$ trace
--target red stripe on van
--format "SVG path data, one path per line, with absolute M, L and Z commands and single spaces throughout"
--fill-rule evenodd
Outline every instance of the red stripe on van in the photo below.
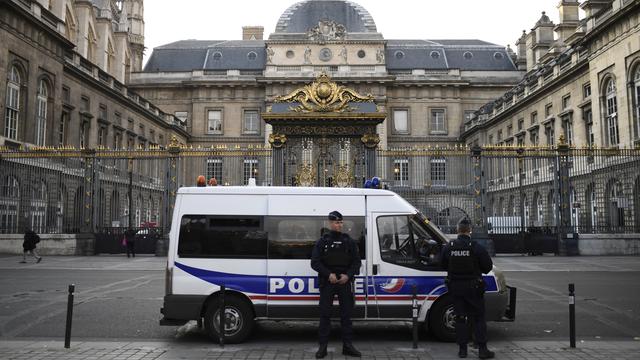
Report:
M 314 300 L 318 301 L 320 297 L 317 295 L 272 295 L 268 296 L 262 295 L 252 295 L 248 297 L 253 300 L 289 301 L 304 300 L 310 301 Z M 389 301 L 408 300 L 412 300 L 414 298 L 410 295 L 379 295 L 377 296 L 369 296 L 368 299 L 370 300 Z M 418 295 L 417 298 L 419 300 L 427 300 L 432 301 L 438 298 L 438 296 L 430 296 Z M 365 301 L 365 296 L 360 295 L 356 296 L 356 300 L 361 301 Z

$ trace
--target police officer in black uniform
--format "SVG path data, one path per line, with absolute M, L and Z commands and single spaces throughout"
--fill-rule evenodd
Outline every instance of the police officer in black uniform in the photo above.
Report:
M 351 238 L 348 234 L 342 233 L 343 221 L 342 214 L 337 211 L 332 211 L 328 217 L 331 231 L 326 232 L 316 243 L 312 251 L 311 266 L 318 274 L 320 294 L 320 301 L 319 348 L 315 355 L 316 358 L 324 358 L 327 354 L 327 347 L 330 331 L 330 317 L 334 296 L 337 295 L 339 300 L 343 346 L 342 354 L 359 358 L 362 354 L 352 345 L 352 329 L 351 316 L 354 305 L 353 282 L 354 276 L 359 274 L 361 262 L 356 241 Z
M 452 298 L 454 306 L 456 336 L 459 347 L 458 357 L 467 358 L 467 345 L 469 338 L 469 322 L 473 320 L 475 327 L 475 335 L 478 346 L 478 356 L 482 359 L 493 358 L 495 354 L 487 348 L 487 341 L 484 296 L 485 285 L 482 275 L 491 271 L 493 264 L 488 252 L 480 245 L 471 239 L 471 222 L 467 219 L 462 219 L 457 226 L 458 237 L 445 246 L 442 251 L 442 266 L 448 271 L 447 282 L 448 292 Z

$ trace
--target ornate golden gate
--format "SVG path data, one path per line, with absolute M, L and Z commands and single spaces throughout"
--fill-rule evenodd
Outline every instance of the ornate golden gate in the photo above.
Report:
M 273 148 L 273 185 L 307 186 L 351 187 L 361 183 L 364 178 L 375 176 L 375 151 L 380 140 L 375 127 L 384 120 L 387 115 L 380 111 L 372 95 L 360 96 L 356 91 L 333 82 L 327 74 L 321 74 L 314 82 L 296 90 L 287 95 L 277 97 L 262 115 L 265 122 L 273 126 L 273 132 L 268 139 Z

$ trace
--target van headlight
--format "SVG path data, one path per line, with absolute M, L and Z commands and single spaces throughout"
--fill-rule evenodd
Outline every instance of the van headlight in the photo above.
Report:
M 503 272 L 498 268 L 494 265 L 493 267 L 493 271 L 497 281 L 499 288 L 499 293 L 502 294 L 506 292 L 507 290 L 507 285 L 505 277 Z

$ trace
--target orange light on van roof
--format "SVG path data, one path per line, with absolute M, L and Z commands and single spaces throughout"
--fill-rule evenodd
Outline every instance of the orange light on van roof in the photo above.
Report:
M 202 175 L 198 175 L 196 183 L 197 187 L 205 187 L 206 185 L 206 180 L 204 176 Z

